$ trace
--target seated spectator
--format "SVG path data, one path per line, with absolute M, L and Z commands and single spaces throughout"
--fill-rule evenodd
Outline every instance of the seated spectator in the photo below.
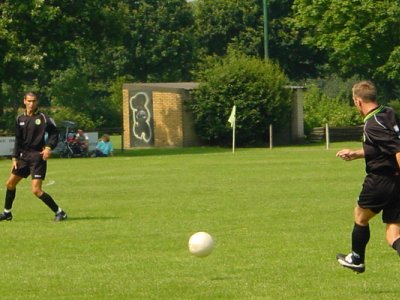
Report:
M 80 148 L 82 153 L 87 153 L 89 148 L 89 138 L 87 134 L 82 130 L 84 129 L 78 129 L 77 133 L 75 137 L 78 142 L 78 144 Z
M 77 143 L 76 135 L 74 133 L 70 132 L 71 133 L 68 133 L 66 140 L 66 142 L 70 144 L 74 144 Z
M 110 135 L 104 134 L 99 142 L 97 143 L 95 153 L 91 156 L 94 157 L 105 157 L 112 156 L 113 154 L 113 146 L 109 136 Z

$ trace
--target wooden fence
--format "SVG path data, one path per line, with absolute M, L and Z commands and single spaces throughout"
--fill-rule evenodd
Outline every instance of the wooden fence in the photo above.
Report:
M 329 128 L 329 139 L 331 142 L 348 141 L 361 141 L 363 133 L 363 126 L 353 126 L 351 127 L 335 127 Z M 325 140 L 326 136 L 326 127 L 315 127 L 308 136 L 308 140 L 312 142 L 319 142 Z

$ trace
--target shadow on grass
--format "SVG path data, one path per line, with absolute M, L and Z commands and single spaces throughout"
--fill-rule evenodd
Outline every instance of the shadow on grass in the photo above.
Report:
M 70 221 L 79 221 L 96 220 L 111 220 L 120 219 L 117 217 L 111 217 L 93 216 L 83 216 L 81 217 L 68 217 L 67 222 Z

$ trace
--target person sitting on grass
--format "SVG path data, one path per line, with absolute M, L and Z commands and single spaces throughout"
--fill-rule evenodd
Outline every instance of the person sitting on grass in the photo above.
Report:
M 87 154 L 89 147 L 89 138 L 87 134 L 85 133 L 83 129 L 78 129 L 76 136 L 76 138 L 78 145 L 79 146 L 82 153 L 85 154 L 85 153 Z
M 94 157 L 104 157 L 113 156 L 113 145 L 108 134 L 103 134 L 101 140 L 97 143 L 95 153 L 91 156 Z

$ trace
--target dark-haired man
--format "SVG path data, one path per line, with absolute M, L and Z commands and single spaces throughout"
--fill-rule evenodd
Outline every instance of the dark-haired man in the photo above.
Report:
M 42 190 L 42 183 L 46 176 L 47 162 L 51 155 L 51 151 L 55 148 L 58 142 L 58 131 L 54 122 L 50 117 L 38 111 L 38 102 L 36 94 L 29 92 L 24 95 L 25 112 L 16 118 L 15 131 L 15 143 L 12 158 L 12 168 L 10 176 L 6 183 L 6 190 L 4 210 L 0 215 L 0 221 L 10 221 L 14 218 L 11 211 L 15 197 L 17 184 L 23 179 L 31 175 L 32 179 L 31 186 L 33 194 L 40 199 L 55 213 L 55 217 L 54 221 L 62 221 L 67 218 L 67 214 L 59 207 L 51 196 Z M 45 138 L 47 132 L 47 139 Z

